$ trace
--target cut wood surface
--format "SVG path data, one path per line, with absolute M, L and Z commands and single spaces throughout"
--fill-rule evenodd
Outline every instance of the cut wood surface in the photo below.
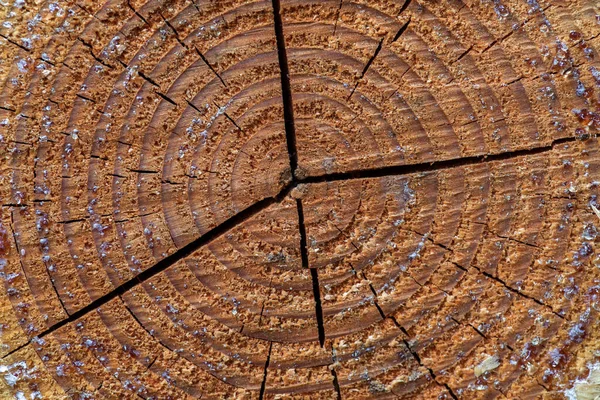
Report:
M 0 365 L 0 399 L 505 399 L 600 400 L 600 115 L 600 2 L 589 0 L 0 0 Z

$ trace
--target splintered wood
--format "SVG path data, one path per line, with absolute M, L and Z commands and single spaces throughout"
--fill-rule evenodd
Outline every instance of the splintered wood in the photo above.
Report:
M 591 0 L 0 0 L 0 399 L 416 399 L 598 399 L 600 395 L 600 243 L 600 72 L 600 2 Z

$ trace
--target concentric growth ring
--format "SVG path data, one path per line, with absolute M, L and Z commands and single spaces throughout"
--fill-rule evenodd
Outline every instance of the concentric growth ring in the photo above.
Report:
M 596 249 L 600 234 L 599 56 L 600 7 L 595 0 L 552 1 L 314 0 L 80 0 L 0 1 L 0 157 L 0 397 L 20 399 L 188 399 L 312 399 L 412 398 L 417 399 L 594 399 L 600 395 L 600 268 Z

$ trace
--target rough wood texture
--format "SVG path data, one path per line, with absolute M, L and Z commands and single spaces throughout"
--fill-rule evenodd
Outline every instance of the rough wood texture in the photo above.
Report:
M 591 0 L 0 0 L 0 399 L 341 399 L 396 398 L 427 399 L 555 399 L 588 400 L 600 398 L 600 229 L 600 55 L 600 2 Z

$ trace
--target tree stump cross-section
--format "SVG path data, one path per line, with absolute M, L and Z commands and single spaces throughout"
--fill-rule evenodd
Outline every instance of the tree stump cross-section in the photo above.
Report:
M 0 0 L 0 399 L 553 399 L 600 400 L 600 113 L 600 2 L 590 0 Z

